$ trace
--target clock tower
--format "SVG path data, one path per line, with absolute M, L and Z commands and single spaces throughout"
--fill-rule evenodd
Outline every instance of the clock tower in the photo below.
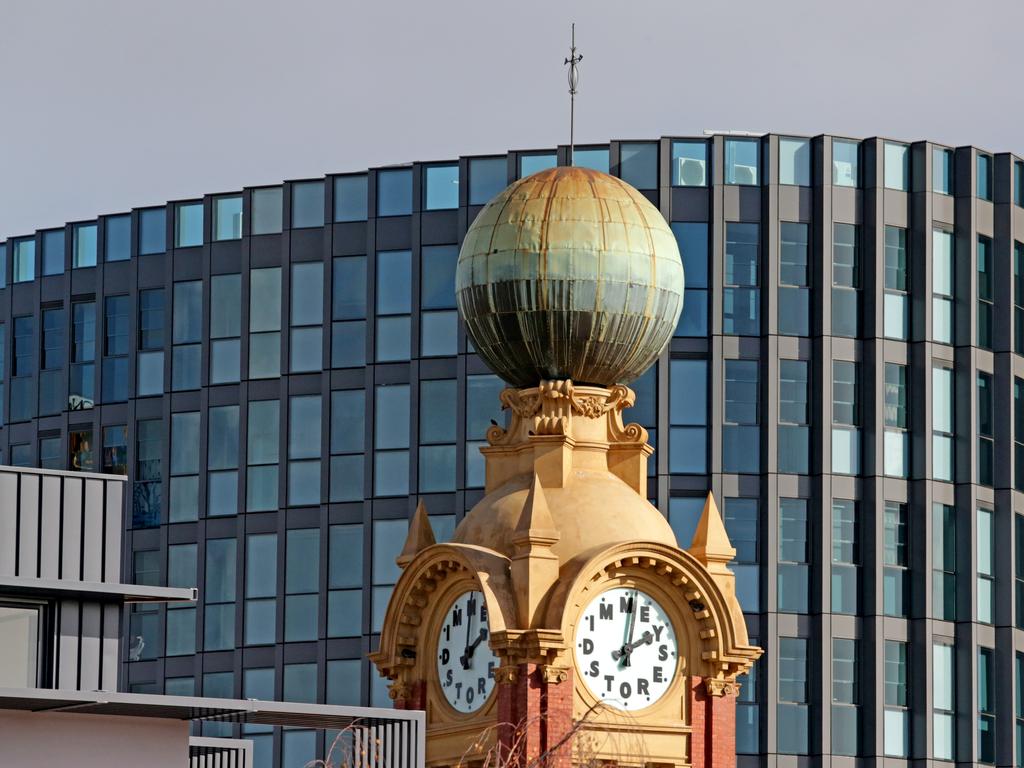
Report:
M 678 246 L 658 209 L 620 179 L 584 169 L 558 167 L 515 182 L 480 212 L 463 241 L 456 278 L 460 312 L 478 355 L 512 386 L 500 394 L 508 422 L 487 432 L 485 496 L 466 514 L 449 543 L 436 544 L 422 501 L 416 510 L 399 564 L 403 570 L 388 607 L 375 664 L 388 679 L 396 707 L 427 710 L 427 765 L 435 766 L 495 764 L 559 766 L 604 763 L 727 768 L 735 764 L 735 702 L 741 676 L 762 652 L 750 645 L 729 562 L 735 554 L 712 496 L 708 496 L 693 542 L 678 542 L 664 516 L 648 501 L 647 461 L 653 452 L 646 429 L 623 420 L 636 397 L 626 385 L 659 359 L 674 331 L 682 307 L 683 275 Z

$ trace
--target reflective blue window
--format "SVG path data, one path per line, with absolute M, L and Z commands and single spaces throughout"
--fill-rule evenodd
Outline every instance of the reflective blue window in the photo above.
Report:
M 757 360 L 725 360 L 725 397 L 722 464 L 724 472 L 757 473 L 760 468 L 759 452 L 760 442 L 759 417 L 759 373 Z
M 810 186 L 810 169 L 811 149 L 810 140 L 806 139 L 781 137 L 779 141 L 778 157 L 779 169 L 779 184 Z
M 834 139 L 832 143 L 832 183 L 836 186 L 856 187 L 859 182 L 859 142 L 840 139 Z
M 984 200 L 992 201 L 992 157 L 978 152 L 977 157 L 977 198 Z
M 407 169 L 380 170 L 377 174 L 377 215 L 381 217 L 407 215 L 412 213 L 412 169 Z
M 706 499 L 700 496 L 696 497 L 672 497 L 669 501 L 669 513 L 668 517 L 670 525 L 675 533 L 678 545 L 682 548 L 688 548 L 692 542 Z
M 72 264 L 74 268 L 91 267 L 96 265 L 97 255 L 97 227 L 95 223 L 75 225 L 73 231 L 73 243 Z
M 139 255 L 162 253 L 166 251 L 166 208 L 154 208 L 139 211 L 138 215 L 139 235 Z
M 759 224 L 753 223 L 727 222 L 726 229 L 725 266 L 723 304 L 723 330 L 726 334 L 745 335 L 756 335 L 760 332 L 759 309 L 759 260 L 758 256 Z
M 297 182 L 292 185 L 292 229 L 324 226 L 324 181 L 310 181 L 308 182 Z
M 455 271 L 459 248 L 455 245 L 441 245 L 439 246 L 423 246 L 422 251 L 421 290 L 421 308 L 428 309 L 455 308 Z
M 621 143 L 620 150 L 619 177 L 637 189 L 650 190 L 656 189 L 658 185 L 658 144 L 651 142 L 643 143 Z
M 368 200 L 367 177 L 364 173 L 359 175 L 343 176 L 334 177 L 334 221 L 339 222 L 365 221 L 367 217 Z
M 200 246 L 203 242 L 203 202 L 181 203 L 176 206 L 175 237 L 175 248 Z
M 557 157 L 555 152 L 521 155 L 519 159 L 519 177 L 523 178 L 547 169 L 556 167 L 557 163 Z
M 669 464 L 670 472 L 704 474 L 707 470 L 707 364 L 706 360 L 678 359 L 670 362 L 669 422 L 670 426 Z
M 572 164 L 577 167 L 587 168 L 608 174 L 610 164 L 608 148 L 577 148 L 573 150 Z
M 65 236 L 64 229 L 47 231 L 42 233 L 42 275 L 54 275 L 63 273 L 65 263 L 64 258 Z
M 8 248 L 6 243 L 0 243 L 0 288 L 6 287 L 6 279 L 7 257 Z
M 503 156 L 491 158 L 477 158 L 469 160 L 469 180 L 468 201 L 469 205 L 482 205 L 487 203 L 507 186 L 508 163 L 506 158 Z
M 128 260 L 131 254 L 131 215 L 108 216 L 104 221 L 105 228 L 104 257 L 107 262 L 115 261 Z
M 932 151 L 932 191 L 948 195 L 953 193 L 953 151 L 945 148 L 935 147 Z
M 810 319 L 809 256 L 809 225 L 795 222 L 780 222 L 778 329 L 780 334 L 802 336 L 808 336 Z
M 759 140 L 752 138 L 743 139 L 735 138 L 725 138 L 725 183 L 733 185 L 757 185 L 759 181 Z
M 215 198 L 213 202 L 214 222 L 214 240 L 219 241 L 240 239 L 242 231 L 242 197 L 238 195 Z
M 13 255 L 12 282 L 24 282 L 33 280 L 35 275 L 35 239 L 22 239 L 13 242 Z
M 681 140 L 672 142 L 672 148 L 671 169 L 673 186 L 706 186 L 708 182 L 707 142 L 703 140 Z
M 459 169 L 457 163 L 448 165 L 428 166 L 423 169 L 424 210 L 431 210 L 454 209 L 458 207 L 459 201 Z
M 707 301 L 708 271 L 708 225 L 703 222 L 673 222 L 671 226 L 679 247 L 684 267 L 685 283 L 684 305 L 675 334 L 677 336 L 706 336 L 708 332 Z
M 253 189 L 251 196 L 251 231 L 253 235 L 278 233 L 282 231 L 283 219 L 283 195 L 281 186 L 269 188 Z

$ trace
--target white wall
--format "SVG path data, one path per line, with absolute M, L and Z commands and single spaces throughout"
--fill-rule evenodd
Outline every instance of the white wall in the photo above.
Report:
M 79 714 L 74 712 L 34 713 L 0 709 L 0 764 L 5 768 L 36 768 L 40 765 L 81 768 L 111 768 L 115 766 L 144 766 L 148 768 L 186 768 L 188 764 L 189 721 L 136 717 L 121 717 Z

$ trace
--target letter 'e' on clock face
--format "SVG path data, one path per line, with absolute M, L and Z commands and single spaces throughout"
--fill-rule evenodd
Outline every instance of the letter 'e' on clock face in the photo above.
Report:
M 636 588 L 619 586 L 596 596 L 583 611 L 575 629 L 575 655 L 578 672 L 590 692 L 599 700 L 616 709 L 634 711 L 653 705 L 664 695 L 673 681 L 678 664 L 678 644 L 674 628 L 663 607 L 649 595 Z
M 446 611 L 440 626 L 437 645 L 437 668 L 440 688 L 449 704 L 459 713 L 473 713 L 484 705 L 493 689 L 498 660 L 489 647 L 489 629 L 487 608 L 483 594 L 478 591 L 467 591 L 458 596 Z

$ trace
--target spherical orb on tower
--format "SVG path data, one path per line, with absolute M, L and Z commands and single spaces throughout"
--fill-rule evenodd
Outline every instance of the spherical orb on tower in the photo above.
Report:
M 684 276 L 679 250 L 672 232 L 659 210 L 638 191 L 618 178 L 580 167 L 555 167 L 514 182 L 482 209 L 465 236 L 457 264 L 456 289 L 458 306 L 476 351 L 495 373 L 515 387 L 530 387 L 545 379 L 573 379 L 576 383 L 602 386 L 629 383 L 656 361 L 674 333 L 683 305 Z

